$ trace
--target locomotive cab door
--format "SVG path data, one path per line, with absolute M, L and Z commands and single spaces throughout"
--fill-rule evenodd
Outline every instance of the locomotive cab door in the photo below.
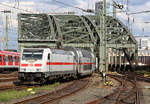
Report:
M 50 53 L 48 53 L 48 69 L 50 72 L 50 63 L 49 65 L 50 61 Z

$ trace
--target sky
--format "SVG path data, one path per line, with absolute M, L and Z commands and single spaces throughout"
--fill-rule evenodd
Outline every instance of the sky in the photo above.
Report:
M 4 36 L 5 32 L 5 22 L 6 14 L 9 18 L 9 29 L 8 33 L 9 39 L 8 48 L 11 49 L 18 49 L 17 36 L 17 13 L 55 13 L 72 12 L 72 11 L 79 15 L 84 15 L 88 14 L 80 10 L 75 8 L 76 7 L 82 8 L 85 9 L 89 8 L 94 9 L 95 7 L 94 3 L 101 0 L 56 0 L 61 2 L 63 3 L 59 3 L 54 0 L 0 0 L 0 11 L 7 10 L 11 10 L 11 13 L 9 14 L 0 13 L 0 50 L 1 48 L 1 40 L 5 38 Z M 121 10 L 117 9 L 117 17 L 118 18 L 126 25 L 128 26 L 134 35 L 149 35 L 150 37 L 150 32 L 149 27 L 150 29 L 150 23 L 144 23 L 146 22 L 150 22 L 150 12 L 148 13 L 144 13 L 132 15 L 129 15 L 129 18 L 130 22 L 129 24 L 127 23 L 128 19 L 127 13 L 125 12 L 118 12 L 119 11 Z M 127 0 L 113 0 L 116 2 L 124 5 L 124 7 L 123 11 L 128 11 L 128 13 L 140 12 L 141 11 L 150 10 L 150 0 L 128 0 L 128 10 L 127 9 Z M 112 0 L 106 0 L 108 2 Z M 5 43 L 3 47 L 4 49 L 5 45 Z M 64 3 L 65 5 L 61 4 Z

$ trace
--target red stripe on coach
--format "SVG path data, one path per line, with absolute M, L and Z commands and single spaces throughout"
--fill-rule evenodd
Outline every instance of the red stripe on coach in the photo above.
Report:
M 72 63 L 62 62 L 47 62 L 47 65 L 74 65 L 76 63 Z
M 78 63 L 81 64 L 97 64 L 95 63 Z
M 43 65 L 41 64 L 36 64 L 33 66 L 37 67 L 41 67 Z
M 59 62 L 47 62 L 47 65 L 73 65 L 77 63 L 71 63 Z M 97 64 L 95 63 L 78 63 L 82 65 L 93 64 Z
M 22 67 L 27 67 L 29 65 L 27 64 L 21 64 Z

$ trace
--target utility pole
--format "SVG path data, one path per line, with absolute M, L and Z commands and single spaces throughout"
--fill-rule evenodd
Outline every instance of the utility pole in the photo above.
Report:
M 1 38 L 1 50 L 3 50 L 3 35 Z
M 0 50 L 3 50 L 3 35 L 0 34 L 0 36 L 1 40 L 0 38 L 1 44 L 1 49 Z M 2 32 L 1 30 L 0 33 Z
M 8 49 L 8 15 L 7 14 L 12 12 L 8 10 L 3 10 L 5 11 L 0 11 L 3 12 L 5 15 L 6 13 L 6 18 L 5 22 L 6 20 L 5 25 L 5 49 Z
M 8 16 L 6 14 L 6 18 L 5 29 L 5 49 L 8 49 Z
M 102 13 L 100 9 L 100 36 L 101 34 L 100 39 L 100 52 L 99 50 L 100 54 L 99 52 L 100 56 L 100 69 L 99 69 L 102 75 L 103 80 L 105 83 L 106 79 L 106 57 L 107 53 L 106 50 L 107 52 L 106 45 L 106 27 L 105 25 L 106 21 L 105 23 L 106 19 L 105 21 L 106 17 L 106 0 L 103 0 Z

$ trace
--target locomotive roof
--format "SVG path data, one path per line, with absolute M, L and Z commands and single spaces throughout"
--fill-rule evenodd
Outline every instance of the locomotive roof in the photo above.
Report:
M 0 54 L 5 54 L 16 55 L 20 55 L 20 53 L 19 52 L 15 52 L 5 51 L 0 51 Z
M 30 50 L 34 50 L 32 51 L 37 50 L 51 49 L 49 50 L 54 54 L 61 54 L 70 55 L 74 54 L 70 51 L 66 51 L 62 49 L 58 49 L 50 48 L 25 48 L 23 49 L 27 51 Z
M 52 53 L 55 54 L 61 54 L 72 55 L 72 52 L 70 51 L 66 51 L 59 49 L 51 49 Z

